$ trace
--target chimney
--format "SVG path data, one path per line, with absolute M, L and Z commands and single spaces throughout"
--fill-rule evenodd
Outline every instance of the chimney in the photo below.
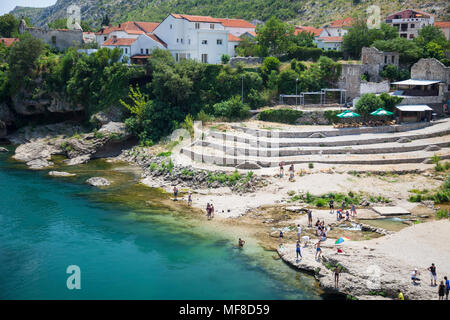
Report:
M 117 36 L 115 35 L 113 35 L 113 43 L 116 43 L 117 41 Z

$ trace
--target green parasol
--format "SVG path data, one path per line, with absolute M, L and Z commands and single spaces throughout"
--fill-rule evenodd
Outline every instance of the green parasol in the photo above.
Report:
M 369 114 L 375 116 L 388 116 L 393 115 L 393 112 L 388 111 L 382 108 L 379 108 L 376 110 Z

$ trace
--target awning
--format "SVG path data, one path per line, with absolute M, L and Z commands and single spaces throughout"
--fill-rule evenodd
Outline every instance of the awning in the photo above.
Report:
M 400 105 L 395 107 L 402 112 L 416 112 L 426 111 L 430 111 L 434 110 L 427 105 Z
M 418 80 L 408 79 L 410 80 L 405 80 L 391 83 L 391 84 L 398 85 L 430 85 L 441 82 L 440 80 Z

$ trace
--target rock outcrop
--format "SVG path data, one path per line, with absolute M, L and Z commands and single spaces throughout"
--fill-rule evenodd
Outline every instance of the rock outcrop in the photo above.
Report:
M 110 184 L 110 183 L 107 179 L 100 177 L 93 177 L 86 180 L 86 184 L 87 183 L 93 186 L 100 187 L 105 186 L 109 186 Z
M 72 177 L 77 175 L 75 174 L 74 174 L 66 172 L 55 171 L 51 171 L 47 174 L 50 176 L 59 177 Z

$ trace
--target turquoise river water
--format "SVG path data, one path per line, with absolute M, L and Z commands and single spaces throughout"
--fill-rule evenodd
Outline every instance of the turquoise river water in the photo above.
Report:
M 0 154 L 0 299 L 321 299 L 315 284 L 311 278 L 293 270 L 280 261 L 272 259 L 273 253 L 254 247 L 249 254 L 244 250 L 235 249 L 231 240 L 217 234 L 198 231 L 173 215 L 167 210 L 155 208 L 144 211 L 115 202 L 102 201 L 105 190 L 98 190 L 85 185 L 80 179 L 50 178 L 47 171 L 33 171 L 24 169 L 23 165 L 9 161 L 10 154 Z M 67 275 L 66 268 L 70 265 L 78 265 L 81 271 L 81 290 L 69 290 L 66 285 Z

